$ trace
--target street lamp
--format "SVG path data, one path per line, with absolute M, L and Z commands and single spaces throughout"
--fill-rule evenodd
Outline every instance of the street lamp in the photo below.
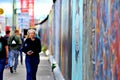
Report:
M 16 26 L 16 0 L 13 0 L 12 6 L 13 4 L 13 9 L 12 22 L 12 30 L 15 30 Z

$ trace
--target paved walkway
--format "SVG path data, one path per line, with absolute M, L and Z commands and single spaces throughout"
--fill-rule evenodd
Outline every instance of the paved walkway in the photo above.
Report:
M 53 73 L 52 74 L 50 63 L 48 61 L 48 57 L 46 57 L 43 55 L 41 55 L 41 62 L 40 62 L 37 74 L 37 80 L 54 80 Z M 26 80 L 26 75 L 25 62 L 23 65 L 19 64 L 17 70 L 17 72 L 12 74 L 10 73 L 9 69 L 5 69 L 4 74 L 4 79 L 2 80 Z

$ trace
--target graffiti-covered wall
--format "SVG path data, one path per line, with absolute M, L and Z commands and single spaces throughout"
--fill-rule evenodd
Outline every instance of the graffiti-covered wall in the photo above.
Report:
M 93 75 L 94 80 L 120 80 L 120 48 L 120 14 L 120 1 L 118 0 L 93 0 L 92 5 L 92 30 L 95 30 L 95 33 L 93 33 L 92 42 L 93 51 L 92 52 L 92 60 L 94 76 Z
M 55 39 L 55 50 L 54 48 L 55 56 L 54 54 L 56 62 L 59 64 L 60 64 L 60 25 L 61 27 L 60 22 L 61 19 L 60 14 L 60 0 L 57 0 L 55 4 L 54 5 L 54 31 L 55 35 L 54 33 Z
M 69 21 L 69 7 L 70 3 L 69 5 L 70 1 L 71 0 L 61 0 L 61 45 L 60 46 L 61 48 L 60 53 L 61 51 L 60 57 L 61 65 L 60 66 L 62 73 L 66 80 L 68 80 L 72 78 L 70 77 L 69 77 L 71 73 L 70 70 L 71 72 L 71 64 L 69 67 L 69 63 L 70 65 L 72 58 L 71 60 L 70 54 L 71 56 L 71 51 L 73 50 L 70 50 L 71 46 L 71 42 L 70 43 L 71 40 L 71 36 L 73 36 L 69 34 L 71 33 L 69 33 L 71 29 L 71 25 L 68 24 L 70 24 Z M 68 41 L 69 39 L 70 41 Z
M 83 49 L 82 54 L 82 76 L 83 76 L 82 80 L 94 80 L 92 76 L 93 76 L 93 75 L 92 66 L 93 68 L 91 60 L 92 46 L 91 44 L 92 40 L 92 30 L 91 26 L 92 18 L 91 19 L 92 15 L 91 17 L 92 12 L 91 14 L 92 9 L 91 4 L 92 4 L 92 0 L 84 0 L 83 3 L 83 36 L 82 34 L 83 38 L 83 40 L 82 51 Z
M 40 24 L 39 32 L 40 36 L 39 34 L 41 40 L 41 44 L 48 45 L 48 31 L 47 33 L 48 27 L 47 29 L 48 25 L 48 20 L 47 20 L 42 24 Z
M 82 80 L 82 40 L 83 36 L 82 38 L 83 30 L 83 0 L 71 0 L 72 2 L 71 1 L 72 5 L 72 11 L 71 9 L 72 13 L 72 80 Z
M 59 65 L 61 71 L 63 76 L 64 76 L 65 80 L 120 80 L 120 0 L 57 0 L 54 6 L 54 8 L 52 8 L 52 12 L 50 12 L 48 21 L 49 43 L 51 44 L 48 44 L 49 48 L 53 54 L 54 57 Z
M 49 48 L 51 53 L 53 54 L 54 52 L 54 7 L 52 5 L 52 8 L 49 14 L 48 23 L 48 27 L 49 37 L 48 35 L 49 39 L 49 44 L 48 47 L 49 45 L 48 49 Z

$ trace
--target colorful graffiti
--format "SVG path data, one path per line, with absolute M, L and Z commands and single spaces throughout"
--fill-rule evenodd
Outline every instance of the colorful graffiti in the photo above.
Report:
M 60 18 L 61 20 L 60 15 L 60 0 L 57 0 L 54 7 L 54 20 L 55 18 L 54 23 L 54 27 L 55 35 L 54 33 L 55 41 L 55 50 L 54 48 L 55 56 L 54 54 L 56 62 L 59 64 L 60 64 Z
M 49 47 L 47 48 L 49 48 L 51 53 L 53 54 L 54 52 L 53 53 L 54 49 L 53 51 L 54 47 L 54 42 L 53 44 L 54 40 L 54 34 L 53 36 L 54 32 L 53 28 L 54 26 L 54 13 L 53 15 L 54 11 L 53 6 L 49 14 L 48 22 L 48 26 L 49 38 Z
M 71 67 L 69 67 L 69 63 L 71 63 L 71 61 L 69 61 L 69 57 L 70 59 L 69 55 L 72 53 L 68 50 L 71 50 L 68 48 L 72 47 L 68 45 L 71 44 L 71 42 L 69 43 L 68 39 L 69 41 L 71 37 L 70 38 L 71 34 L 70 36 L 69 32 L 71 28 L 71 26 L 69 26 L 69 0 L 61 0 L 61 45 L 60 43 L 61 47 L 61 51 L 60 49 L 61 55 L 60 53 L 61 58 L 60 56 L 61 66 L 60 64 L 61 71 L 66 80 L 69 80 L 71 78 L 69 76 L 70 72 L 69 74 L 69 69 L 71 69 Z
M 50 12 L 48 21 L 47 30 L 49 37 L 45 39 L 49 39 L 49 48 L 53 54 L 57 62 L 58 63 L 62 73 L 65 78 L 65 80 L 120 80 L 120 0 L 57 0 L 57 1 L 52 9 L 52 12 Z M 72 58 L 72 63 L 71 61 Z
M 72 51 L 71 47 L 72 43 L 71 44 L 72 39 L 72 35 L 71 31 L 72 29 L 71 24 L 69 27 L 69 16 L 68 16 L 70 11 L 69 10 L 69 5 L 70 7 L 69 2 L 70 4 L 69 0 L 57 0 L 55 4 L 53 6 L 49 14 L 48 20 L 41 25 L 42 26 L 43 26 L 41 30 L 42 30 L 40 34 L 41 34 L 43 44 L 47 44 L 48 47 L 50 51 L 54 57 L 63 75 L 66 80 L 71 80 L 71 68 L 72 66 L 71 67 L 72 58 L 71 60 L 72 55 Z M 45 42 L 48 41 L 48 44 Z M 45 40 L 46 39 L 48 40 Z
M 41 24 L 40 23 L 39 34 L 41 40 L 41 44 L 48 45 L 47 40 L 48 42 L 48 35 L 47 31 L 48 27 L 47 29 L 48 25 L 47 27 L 48 23 L 48 20 L 47 20 L 43 23 L 45 24 Z
M 82 36 L 83 22 L 83 14 L 81 13 L 83 13 L 82 9 L 83 11 L 83 1 L 81 0 L 72 0 L 72 80 L 82 80 Z
M 92 60 L 91 55 L 93 49 L 94 51 L 94 49 L 91 44 L 92 42 L 93 41 L 94 43 L 94 40 L 92 40 L 92 36 L 91 38 L 92 34 L 96 33 L 95 32 L 95 31 L 96 30 L 92 29 L 91 25 L 92 17 L 91 19 L 92 15 L 91 17 L 92 12 L 91 14 L 92 8 L 91 7 L 92 3 L 91 5 L 91 0 L 83 0 L 83 6 L 84 4 L 83 9 L 84 9 L 83 12 L 83 35 L 82 36 L 83 38 L 82 45 L 83 43 L 82 48 L 82 80 L 94 80 L 92 76 L 93 76 L 93 73 L 92 68 L 93 68 L 92 64 Z M 95 39 L 94 35 L 93 37 L 93 39 Z
M 94 68 L 93 67 L 94 77 L 93 75 L 94 80 L 120 80 L 120 63 L 119 65 L 120 59 L 120 51 L 119 53 L 120 47 L 119 48 L 120 44 L 119 45 L 120 38 L 120 33 L 119 35 L 120 29 L 120 18 L 118 14 L 120 14 L 120 1 L 118 0 L 93 0 L 92 7 L 93 8 L 92 12 L 93 20 L 92 24 L 95 28 L 95 35 L 92 36 L 95 36 L 95 41 L 93 41 L 94 52 L 93 50 L 92 54 L 92 57 Z

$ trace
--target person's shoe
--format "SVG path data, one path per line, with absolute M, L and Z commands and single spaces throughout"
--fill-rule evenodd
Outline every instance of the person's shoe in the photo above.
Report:
M 13 73 L 13 69 L 14 68 L 10 67 L 10 72 Z
M 16 70 L 12 71 L 16 73 Z

